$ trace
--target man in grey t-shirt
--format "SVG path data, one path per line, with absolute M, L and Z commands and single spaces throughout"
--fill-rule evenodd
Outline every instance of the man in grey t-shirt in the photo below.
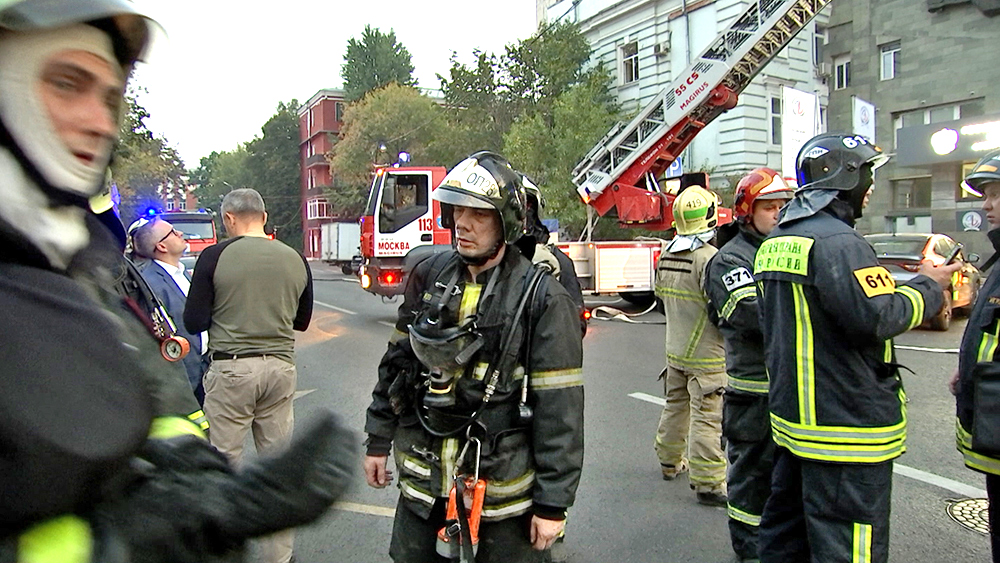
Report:
M 212 362 L 204 378 L 205 396 L 204 410 L 210 422 L 210 442 L 235 463 L 241 461 L 247 431 L 252 430 L 257 453 L 267 453 L 285 445 L 291 436 L 293 427 L 293 396 L 296 386 L 293 330 L 305 331 L 311 319 L 313 300 L 311 272 L 303 256 L 280 241 L 270 239 L 263 231 L 267 218 L 263 200 L 256 190 L 245 188 L 234 190 L 225 196 L 221 209 L 224 225 L 231 239 L 203 250 L 195 267 L 184 313 L 184 326 L 192 333 L 208 330 Z M 292 555 L 293 535 L 289 530 L 275 535 L 264 546 L 266 563 L 288 563 Z

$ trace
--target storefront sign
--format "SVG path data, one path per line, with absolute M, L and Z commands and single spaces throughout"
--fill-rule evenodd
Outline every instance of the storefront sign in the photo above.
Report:
M 985 219 L 982 210 L 970 209 L 960 210 L 956 212 L 956 223 L 958 230 L 965 231 L 979 232 L 984 230 Z
M 781 139 L 782 171 L 783 175 L 794 175 L 797 155 L 802 146 L 810 139 L 815 136 L 817 131 L 816 118 L 816 110 L 817 100 L 814 94 L 787 87 L 782 87 L 782 99 Z
M 978 160 L 989 151 L 1000 149 L 1000 115 L 992 115 L 899 129 L 897 133 L 897 163 L 902 166 L 913 166 Z

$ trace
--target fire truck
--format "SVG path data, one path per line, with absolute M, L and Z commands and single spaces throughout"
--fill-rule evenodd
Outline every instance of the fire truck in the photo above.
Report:
M 620 226 L 653 230 L 670 230 L 673 220 L 671 208 L 675 196 L 687 186 L 698 182 L 691 179 L 663 179 L 664 173 L 700 131 L 724 112 L 736 106 L 739 95 L 766 64 L 776 56 L 831 0 L 756 0 L 663 90 L 627 125 L 617 123 L 573 170 L 573 181 L 582 200 L 600 215 L 617 217 Z M 652 292 L 661 242 L 652 241 L 568 243 L 562 246 L 573 260 L 583 288 L 594 293 L 621 292 Z M 731 210 L 720 210 L 720 224 L 731 220 Z
M 668 168 L 701 130 L 724 112 L 736 106 L 739 95 L 767 63 L 832 0 L 756 0 L 628 124 L 617 123 L 572 171 L 579 197 L 599 215 L 616 217 L 621 227 L 666 231 L 672 227 L 672 203 L 677 194 L 689 185 L 709 186 L 705 174 L 664 177 Z M 361 229 L 362 264 L 359 273 L 364 289 L 386 297 L 401 294 L 405 286 L 406 260 L 421 253 L 437 251 L 450 245 L 450 232 L 440 226 L 440 205 L 429 197 L 447 172 L 443 167 L 380 168 L 375 175 Z M 627 298 L 652 295 L 656 263 L 663 243 L 658 239 L 647 240 L 571 242 L 558 245 L 572 258 L 583 290 L 589 293 L 618 293 Z M 721 209 L 720 223 L 731 221 L 731 210 Z
M 218 239 L 213 214 L 205 211 L 189 212 L 169 211 L 160 216 L 183 233 L 183 238 L 189 245 L 188 255 L 199 255 L 204 249 L 217 243 Z
M 439 202 L 432 200 L 430 194 L 443 180 L 448 171 L 443 167 L 437 166 L 385 167 L 376 169 L 365 212 L 361 219 L 361 247 L 362 263 L 358 269 L 362 288 L 374 294 L 389 297 L 401 294 L 404 290 L 407 272 L 404 265 L 424 254 L 449 249 L 451 245 L 451 232 L 441 226 Z

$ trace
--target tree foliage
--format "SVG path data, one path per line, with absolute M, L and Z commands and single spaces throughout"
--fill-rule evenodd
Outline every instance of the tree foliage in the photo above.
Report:
M 363 211 L 375 165 L 395 162 L 400 151 L 409 153 L 411 163 L 417 165 L 449 165 L 456 162 L 461 152 L 456 153 L 444 113 L 437 103 L 414 88 L 393 83 L 370 93 L 362 100 L 349 106 L 345 112 L 340 140 L 333 147 L 331 167 L 334 172 L 334 186 L 326 192 L 328 199 L 340 215 L 357 217 Z
M 165 138 L 152 132 L 145 123 L 150 114 L 139 102 L 138 98 L 143 89 L 130 85 L 124 97 L 125 104 L 118 139 L 114 149 L 111 167 L 112 179 L 121 194 L 120 217 L 128 224 L 150 205 L 157 205 L 159 194 L 166 190 L 173 193 L 175 198 L 184 197 L 186 184 L 184 164 L 176 150 L 168 144 Z
M 215 152 L 201 159 L 200 166 L 191 173 L 191 180 L 196 186 L 196 194 L 204 205 L 218 212 L 223 196 L 233 189 L 247 187 L 256 189 L 263 197 L 269 216 L 268 225 L 275 228 L 277 238 L 298 249 L 302 247 L 301 168 L 299 150 L 298 102 L 293 100 L 288 103 L 279 103 L 276 112 L 262 127 L 260 135 L 231 151 Z
M 579 199 L 571 179 L 572 169 L 617 119 L 619 111 L 611 91 L 611 77 L 602 66 L 586 67 L 591 52 L 586 40 L 574 24 L 556 24 L 538 32 L 530 38 L 508 46 L 501 58 L 478 52 L 475 66 L 468 67 L 457 63 L 454 57 L 448 78 L 440 77 L 454 131 L 453 136 L 464 141 L 470 152 L 482 148 L 502 151 L 514 165 L 538 182 L 548 203 L 545 215 L 560 219 L 561 227 L 574 237 L 581 233 L 586 222 L 586 207 Z
M 393 30 L 383 34 L 378 28 L 373 29 L 367 24 L 360 40 L 353 38 L 349 39 L 341 71 L 344 90 L 349 101 L 359 100 L 369 92 L 394 82 L 404 85 L 415 85 L 417 81 L 412 77 L 414 69 L 409 51 L 397 40 Z

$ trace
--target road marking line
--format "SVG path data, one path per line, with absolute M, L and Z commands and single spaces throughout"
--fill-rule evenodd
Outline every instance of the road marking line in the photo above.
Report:
M 958 354 L 960 349 L 948 349 L 940 348 L 924 347 L 901 345 L 894 345 L 895 349 L 909 350 L 913 351 L 928 352 L 939 353 Z
M 985 490 L 970 486 L 960 482 L 904 465 L 898 463 L 894 463 L 893 472 L 914 479 L 937 486 L 963 496 L 971 498 L 986 498 L 987 494 Z
M 296 391 L 293 395 L 293 400 L 296 399 L 303 397 L 317 390 L 318 389 L 306 389 L 304 390 L 300 390 Z
M 629 397 L 661 406 L 665 406 L 665 399 L 663 398 L 650 395 L 649 394 L 636 392 L 628 395 Z
M 390 327 L 391 328 L 395 328 L 395 324 L 385 321 L 377 321 L 378 323 L 379 324 Z
M 970 498 L 986 498 L 986 491 L 957 481 L 898 463 L 894 463 L 893 472 L 916 480 L 921 481 Z M 644 393 L 636 392 L 628 395 L 629 397 L 661 406 L 665 406 L 665 399 Z
M 333 508 L 345 511 L 387 517 L 391 518 L 395 516 L 395 509 L 393 508 L 341 501 L 334 503 Z
M 316 300 L 313 300 L 315 304 L 337 311 L 347 314 L 356 315 L 357 313 L 349 310 L 332 305 Z

